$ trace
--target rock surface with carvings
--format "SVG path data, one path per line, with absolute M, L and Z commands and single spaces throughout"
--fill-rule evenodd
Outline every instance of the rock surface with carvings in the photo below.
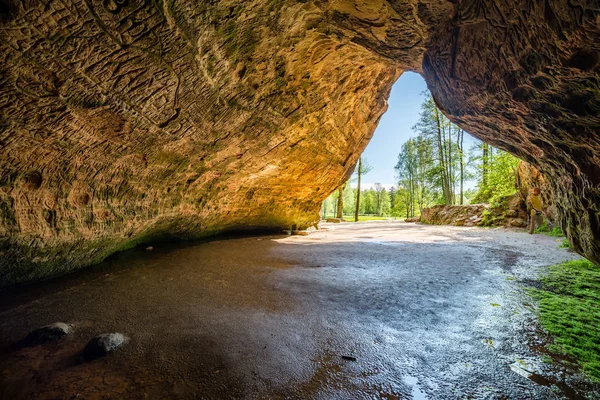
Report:
M 1 0 L 0 13 L 0 285 L 50 277 L 100 261 L 112 252 L 160 239 L 201 237 L 232 229 L 274 228 L 301 229 L 316 223 L 321 201 L 348 178 L 384 111 L 391 86 L 404 70 L 422 73 L 439 105 L 452 120 L 473 134 L 530 162 L 544 172 L 554 190 L 559 217 L 576 250 L 600 262 L 600 77 L 600 11 L 595 0 L 572 2 L 488 1 L 292 1 L 288 0 L 162 1 L 75 0 L 71 1 Z

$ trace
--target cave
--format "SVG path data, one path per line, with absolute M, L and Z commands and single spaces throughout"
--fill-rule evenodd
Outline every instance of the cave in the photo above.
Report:
M 551 186 L 559 222 L 576 252 L 600 264 L 600 7 L 597 0 L 328 0 L 177 1 L 117 0 L 0 0 L 0 288 L 40 281 L 33 291 L 62 290 L 60 283 L 44 281 L 90 267 L 115 254 L 133 265 L 122 274 L 133 282 L 145 279 L 124 250 L 131 249 L 139 255 L 156 243 L 169 242 L 173 249 L 155 256 L 167 263 L 180 257 L 175 242 L 238 232 L 300 230 L 317 225 L 322 201 L 350 176 L 386 108 L 391 87 L 405 71 L 422 74 L 436 103 L 448 118 L 476 137 L 537 167 Z M 111 290 L 92 283 L 88 294 L 76 275 L 65 277 L 82 302 L 101 312 L 103 304 L 93 301 Z M 101 375 L 120 386 L 118 372 L 104 370 L 104 364 L 96 363 L 92 376 L 86 368 L 62 381 L 66 386 Z M 134 292 L 144 313 L 150 316 L 163 299 L 152 287 L 146 292 Z M 463 255 L 439 242 L 429 256 L 444 259 L 447 250 Z M 343 306 L 379 309 L 351 295 Z M 445 327 L 434 307 L 420 316 Z M 221 365 L 220 354 L 208 351 L 206 358 L 211 367 Z M 270 246 L 244 243 L 250 256 Z M 265 272 L 253 266 L 245 276 L 251 282 Z M 147 390 L 161 377 L 141 374 Z M 161 269 L 158 280 L 168 288 L 170 276 Z M 287 336 L 279 345 L 293 347 L 294 331 Z M 91 332 L 91 323 L 83 318 L 77 329 Z M 408 375 L 396 393 L 402 392 L 415 378 Z M 103 340 L 124 341 L 125 337 L 95 337 L 95 344 Z M 120 303 L 112 302 L 110 313 L 118 319 Z M 191 293 L 202 301 L 209 301 L 212 293 Z M 199 338 L 179 336 L 183 347 Z M 510 264 L 516 256 L 507 251 L 502 261 Z M 376 343 L 394 335 L 378 332 Z M 265 301 L 276 304 L 278 299 L 266 292 Z M 52 387 L 45 387 L 48 399 L 57 394 Z M 330 366 L 332 358 L 326 354 L 320 362 Z M 342 291 L 332 283 L 330 297 Z M 2 299 L 19 298 L 18 289 Z M 229 260 L 237 266 L 251 258 Z M 152 337 L 153 350 L 160 349 L 160 342 Z M 229 267 L 209 273 L 226 275 Z M 71 359 L 66 370 L 80 367 Z M 304 266 L 319 271 L 318 262 Z M 357 361 L 352 355 L 343 355 L 345 361 Z M 169 391 L 177 394 L 176 379 Z M 289 252 L 304 255 L 291 245 Z M 177 314 L 178 325 L 187 317 Z
M 230 230 L 308 227 L 317 222 L 319 203 L 350 174 L 385 110 L 390 87 L 404 70 L 422 73 L 439 107 L 455 122 L 475 136 L 538 167 L 551 181 L 562 225 L 574 248 L 592 261 L 600 262 L 599 165 L 599 12 L 595 2 L 462 1 L 206 2 L 167 2 L 161 7 L 151 2 L 87 1 L 70 2 L 2 1 L 2 50 L 0 136 L 2 152 L 0 175 L 2 285 L 47 278 L 99 262 L 114 252 L 157 240 L 205 237 Z

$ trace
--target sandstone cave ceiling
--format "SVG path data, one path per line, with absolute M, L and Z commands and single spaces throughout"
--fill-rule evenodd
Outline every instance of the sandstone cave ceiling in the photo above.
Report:
M 597 0 L 314 1 L 2 0 L 0 4 L 0 147 L 0 267 L 2 284 L 45 278 L 97 262 L 116 251 L 156 239 L 200 237 L 232 229 L 306 227 L 316 222 L 321 201 L 350 174 L 384 111 L 391 86 L 404 70 L 422 73 L 439 107 L 454 121 L 474 135 L 535 165 L 545 174 L 553 189 L 561 223 L 576 250 L 598 263 L 600 259 L 600 5 Z

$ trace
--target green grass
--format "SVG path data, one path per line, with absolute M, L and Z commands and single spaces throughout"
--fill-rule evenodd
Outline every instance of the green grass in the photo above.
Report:
M 559 247 L 562 248 L 569 248 L 571 247 L 570 244 L 569 240 L 566 238 L 564 238 L 561 243 Z
M 557 226 L 554 226 L 551 230 L 548 226 L 547 221 L 543 221 L 545 222 L 534 231 L 537 233 L 539 233 L 555 237 L 563 237 L 565 236 L 561 228 Z
M 359 218 L 359 222 L 363 221 L 386 220 L 394 217 L 375 216 L 367 215 L 360 215 Z M 344 215 L 343 219 L 347 222 L 354 222 L 354 216 L 352 215 Z M 329 216 L 329 215 L 325 218 L 337 218 L 334 216 Z M 395 218 L 398 220 L 403 220 L 403 218 Z
M 538 304 L 539 321 L 546 331 L 554 337 L 554 343 L 549 346 L 549 350 L 557 354 L 564 355 L 573 359 L 593 381 L 600 382 L 600 267 L 594 265 L 585 259 L 567 262 L 549 267 L 549 274 L 542 279 L 542 289 L 530 289 L 530 293 Z
M 385 220 L 392 218 L 390 217 L 373 216 L 365 215 L 363 216 L 359 216 L 359 222 L 362 221 Z M 354 219 L 352 216 L 351 220 L 354 221 Z

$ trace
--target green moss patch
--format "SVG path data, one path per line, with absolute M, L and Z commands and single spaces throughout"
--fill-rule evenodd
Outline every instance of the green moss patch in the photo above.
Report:
M 556 265 L 550 267 L 548 275 L 542 279 L 541 289 L 530 289 L 530 294 L 538 302 L 539 321 L 546 331 L 554 337 L 554 343 L 549 346 L 549 351 L 574 359 L 587 375 L 596 382 L 600 382 L 600 267 L 594 265 L 586 260 L 575 260 Z

